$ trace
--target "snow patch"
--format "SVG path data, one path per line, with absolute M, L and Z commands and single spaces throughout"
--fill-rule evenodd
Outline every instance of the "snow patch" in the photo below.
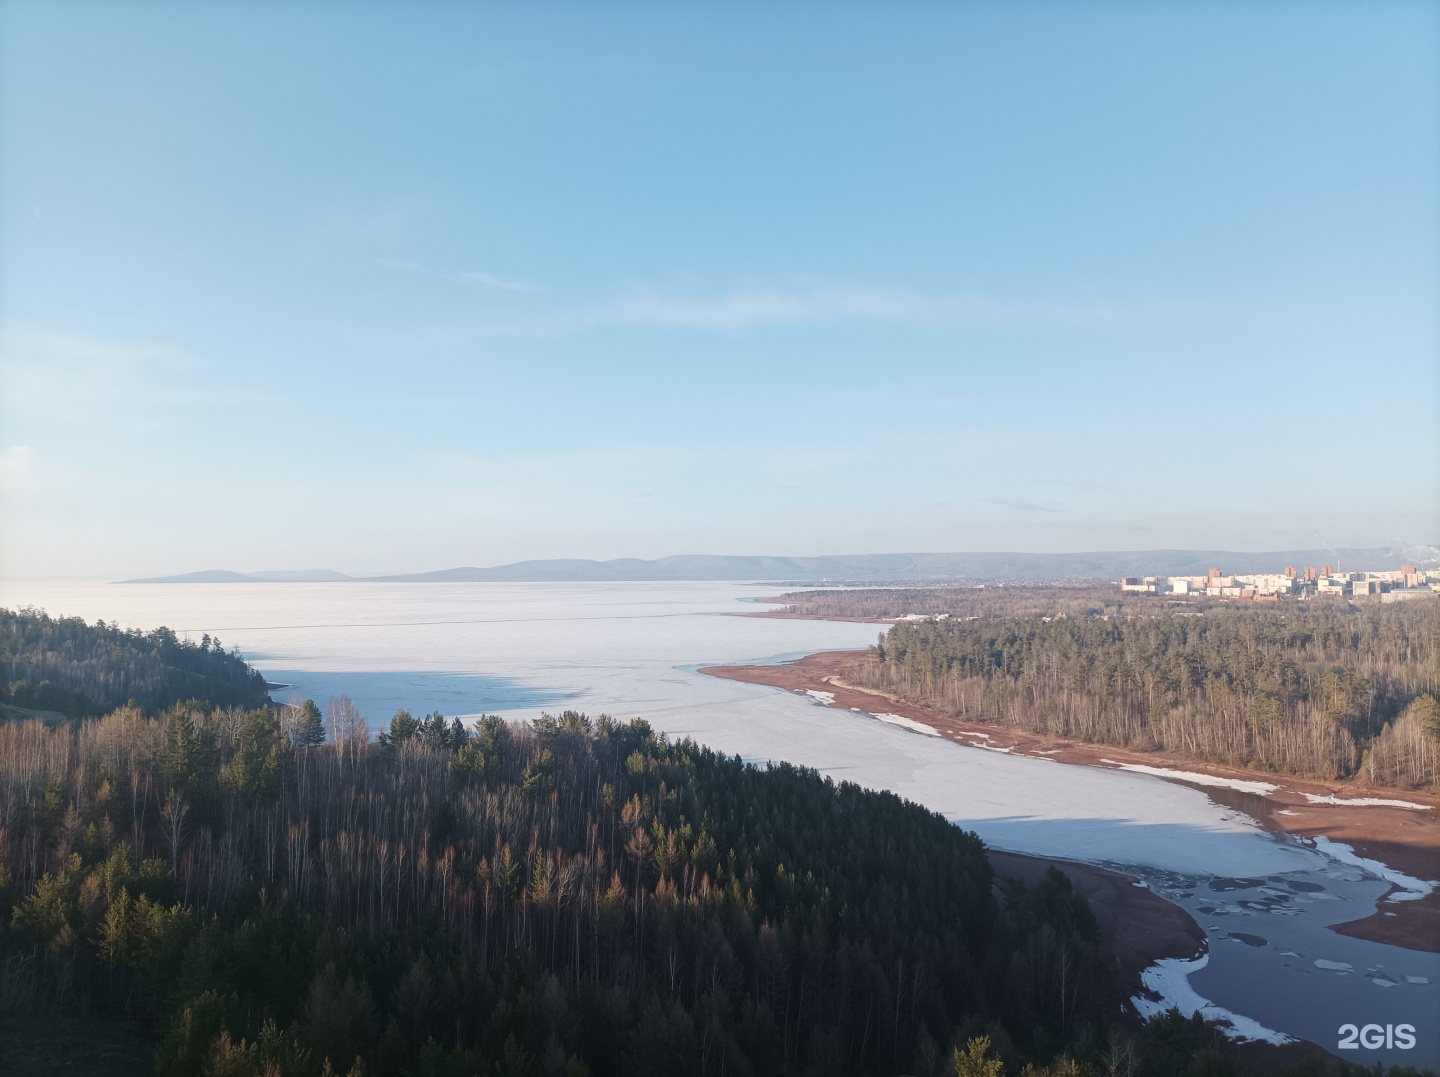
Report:
M 805 690 L 804 694 L 810 697 L 820 703 L 827 706 L 833 704 L 835 697 L 835 693 L 816 690 Z
M 1225 787 L 1248 793 L 1266 795 L 1276 792 L 1279 786 L 1266 782 L 1226 778 L 1203 773 L 1155 767 L 1139 764 L 1123 763 L 1101 758 L 1101 762 L 1121 769 L 1166 778 L 1177 779 L 1205 786 Z
M 973 740 L 962 741 L 967 746 L 1005 753 L 1012 753 L 1014 748 L 997 746 L 987 743 L 993 739 L 991 735 L 967 730 L 960 732 L 956 735 L 960 737 L 977 738 Z
M 1308 793 L 1303 793 L 1304 798 L 1311 804 L 1323 804 L 1341 806 L 1382 806 L 1403 808 L 1413 810 L 1430 810 L 1430 805 L 1396 799 L 1374 798 L 1369 797 L 1359 798 L 1338 798 L 1333 793 L 1325 796 Z
M 1404 901 L 1417 900 L 1432 892 L 1437 887 L 1437 882 L 1418 879 L 1400 872 L 1379 861 L 1358 856 L 1348 845 L 1332 841 L 1322 835 L 1313 839 L 1314 847 L 1324 855 L 1338 862 L 1355 867 L 1389 882 L 1401 891 L 1387 896 L 1387 901 Z
M 1208 962 L 1208 954 L 1203 954 L 1196 959 L 1164 958 L 1142 973 L 1142 982 L 1147 991 L 1159 998 L 1155 999 L 1135 995 L 1131 1001 L 1141 1015 L 1147 1019 L 1174 1007 L 1187 1016 L 1199 1012 L 1203 1019 L 1217 1021 L 1227 1026 L 1224 1031 L 1228 1038 L 1241 1041 L 1260 1040 L 1278 1045 L 1293 1042 L 1293 1037 L 1270 1029 L 1251 1018 L 1236 1014 L 1213 1004 L 1198 994 L 1189 983 L 1188 976 L 1204 968 Z
M 877 719 L 888 724 L 896 725 L 927 736 L 940 737 L 940 733 L 934 729 L 915 720 L 899 715 L 888 713 L 877 713 L 872 716 Z

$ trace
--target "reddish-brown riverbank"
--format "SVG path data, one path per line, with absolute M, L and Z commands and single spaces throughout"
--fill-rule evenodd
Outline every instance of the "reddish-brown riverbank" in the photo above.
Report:
M 960 743 L 1044 757 L 1064 763 L 1095 766 L 1138 765 L 1275 785 L 1278 789 L 1262 794 L 1195 784 L 1216 801 L 1239 808 L 1268 827 L 1305 838 L 1321 836 L 1351 846 L 1358 855 L 1377 860 L 1409 876 L 1430 880 L 1440 879 L 1440 799 L 1432 794 L 1369 788 L 1355 783 L 1323 783 L 1196 762 L 1160 753 L 1145 753 L 1042 736 L 1015 729 L 962 720 L 889 695 L 856 687 L 841 680 L 841 668 L 857 659 L 861 651 L 822 652 L 783 665 L 706 667 L 701 673 L 800 692 L 830 693 L 832 707 L 895 714 L 922 723 Z M 1417 901 L 1389 902 L 1370 917 L 1337 926 L 1335 930 L 1351 936 L 1440 953 L 1440 894 L 1432 893 Z M 1397 800 L 1423 805 L 1422 809 L 1312 802 L 1311 797 L 1332 798 L 1338 801 L 1366 797 Z
M 1141 992 L 1141 973 L 1162 958 L 1192 958 L 1204 948 L 1205 933 L 1186 911 L 1136 883 L 1133 877 L 1102 868 L 1066 861 L 1059 861 L 998 850 L 987 851 L 996 874 L 1030 883 L 1037 881 L 1051 865 L 1060 869 L 1089 901 L 1099 927 L 1101 948 L 1113 960 L 1128 997 Z

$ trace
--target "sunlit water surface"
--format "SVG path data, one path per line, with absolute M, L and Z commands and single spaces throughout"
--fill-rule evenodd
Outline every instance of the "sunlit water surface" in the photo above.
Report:
M 349 584 L 130 585 L 13 581 L 0 584 L 0 603 L 149 629 L 163 623 L 196 639 L 205 632 L 240 650 L 275 683 L 277 699 L 348 694 L 376 727 L 399 708 L 457 716 L 496 713 L 519 720 L 566 708 L 646 719 L 672 737 L 688 737 L 750 760 L 782 759 L 917 800 L 1001 848 L 1104 864 L 1127 870 L 1190 911 L 1210 937 L 1210 960 L 1189 984 L 1217 1006 L 1333 1049 L 1343 1023 L 1414 1024 L 1420 1037 L 1415 1049 L 1346 1051 L 1356 1061 L 1440 1066 L 1435 1015 L 1440 1012 L 1440 956 L 1335 935 L 1325 926 L 1368 915 L 1388 885 L 1294 842 L 1265 833 L 1249 817 L 1198 792 L 1145 775 L 1080 767 L 956 745 L 778 690 L 696 674 L 698 665 L 769 660 L 872 643 L 880 628 L 869 624 L 730 616 L 777 590 L 774 586 L 713 583 L 539 584 Z

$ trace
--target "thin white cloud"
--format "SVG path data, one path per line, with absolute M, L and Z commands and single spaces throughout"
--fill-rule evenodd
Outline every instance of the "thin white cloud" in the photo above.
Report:
M 522 292 L 541 291 L 541 286 L 532 283 L 503 278 L 489 272 L 477 271 L 467 271 L 451 272 L 435 270 L 417 262 L 387 258 L 374 258 L 372 263 L 393 271 L 469 286 L 503 291 Z
M 571 304 L 541 284 L 505 278 L 483 270 L 440 271 L 414 261 L 373 257 L 369 262 L 390 271 L 499 293 L 546 293 L 553 302 L 514 304 L 505 315 L 497 306 L 479 333 L 509 335 L 564 335 L 607 326 L 643 328 L 736 331 L 764 327 L 809 326 L 865 321 L 945 328 L 988 328 L 1018 331 L 1036 327 L 1089 328 L 1146 328 L 1194 321 L 1200 311 L 1192 306 L 1088 301 L 1063 302 L 954 293 L 927 294 L 899 287 L 822 286 L 776 287 L 736 290 L 710 296 L 668 295 L 644 286 L 613 300 L 591 305 Z
M 10 490 L 24 485 L 31 477 L 34 452 L 30 445 L 13 445 L 0 452 L 0 489 Z
M 983 499 L 985 503 L 1024 512 L 1062 513 L 1070 511 L 1059 502 L 1050 501 L 1046 502 L 1039 502 L 1015 498 L 988 497 Z
M 193 360 L 173 350 L 154 346 L 128 344 L 69 333 L 27 329 L 17 329 L 6 332 L 0 352 L 0 362 L 21 365 L 32 362 L 65 366 L 67 374 L 92 376 L 119 373 L 130 375 L 143 369 L 158 369 L 174 372 L 196 366 Z
M 823 288 L 804 291 L 762 290 L 733 292 L 716 298 L 673 298 L 648 292 L 624 298 L 593 314 L 588 320 L 600 324 L 726 330 L 740 330 L 754 327 L 820 324 L 862 320 L 942 326 L 986 326 L 1014 328 L 1032 325 L 1086 327 L 1134 326 L 1172 320 L 1177 312 L 1149 306 L 1086 302 L 1074 303 L 1041 302 L 968 295 L 926 295 L 899 288 Z
M 457 275 L 463 281 L 485 287 L 511 291 L 532 291 L 539 290 L 539 286 L 530 283 L 503 279 L 487 272 L 463 272 Z
M 65 422 L 132 431 L 153 430 L 171 420 L 175 408 L 193 406 L 214 399 L 215 392 L 195 387 L 195 376 L 203 367 L 194 357 L 170 348 L 111 341 L 73 334 L 27 329 L 7 330 L 0 342 L 0 378 L 6 390 L 0 409 L 13 423 L 16 409 L 23 408 L 26 418 L 41 416 Z
M 900 289 L 821 289 L 802 294 L 773 291 L 736 292 L 716 299 L 677 299 L 648 294 L 622 300 L 595 320 L 617 324 L 735 330 L 767 325 L 798 325 L 859 319 L 909 322 L 933 320 L 941 310 L 934 301 Z

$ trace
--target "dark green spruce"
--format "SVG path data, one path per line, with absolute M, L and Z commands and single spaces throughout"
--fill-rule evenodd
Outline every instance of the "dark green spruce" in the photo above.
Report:
M 219 640 L 205 636 L 198 642 L 179 639 L 174 631 L 164 627 L 145 633 L 98 621 L 92 626 L 79 618 L 53 618 L 40 611 L 24 609 L 16 611 L 0 608 L 0 702 L 31 711 L 53 712 L 70 717 L 99 716 L 129 702 L 153 713 L 180 701 L 193 700 L 220 707 L 257 707 L 267 701 L 264 677 L 246 664 L 237 652 L 224 650 Z

